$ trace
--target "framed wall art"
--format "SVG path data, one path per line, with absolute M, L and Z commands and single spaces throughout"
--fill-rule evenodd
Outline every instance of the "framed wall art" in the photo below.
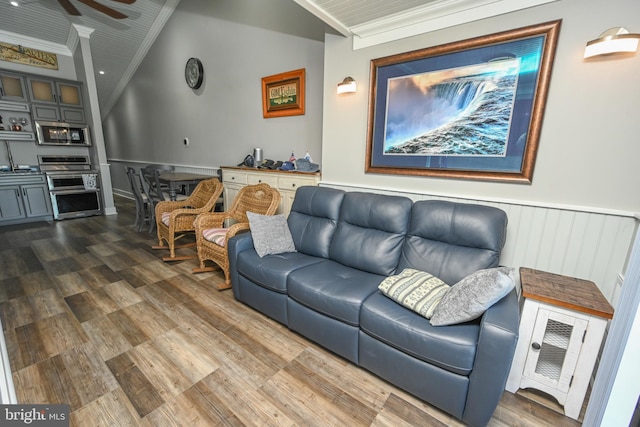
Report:
M 531 183 L 561 19 L 545 23 L 372 60 L 366 161 L 365 172 L 406 175 L 416 175 Z
M 263 117 L 268 118 L 299 115 L 305 115 L 305 69 L 291 71 L 262 78 L 262 95 Z

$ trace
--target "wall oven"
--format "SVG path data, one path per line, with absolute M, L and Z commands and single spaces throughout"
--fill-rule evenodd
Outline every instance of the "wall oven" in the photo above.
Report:
M 37 139 L 39 145 L 51 145 L 74 146 L 91 146 L 91 141 L 88 128 L 81 126 L 72 126 L 67 123 L 59 122 L 49 122 L 37 121 L 35 123 Z
M 92 170 L 87 156 L 40 155 L 39 159 L 40 167 L 46 177 L 53 209 L 54 217 L 57 220 L 102 214 L 102 207 L 99 175 L 97 171 Z

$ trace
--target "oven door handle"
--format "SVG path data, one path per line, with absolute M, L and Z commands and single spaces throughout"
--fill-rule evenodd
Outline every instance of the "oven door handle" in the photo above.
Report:
M 93 193 L 99 193 L 101 189 L 95 188 L 97 189 L 83 189 L 77 188 L 79 189 L 57 190 L 54 189 L 50 190 L 50 194 L 55 195 L 64 195 L 72 194 Z

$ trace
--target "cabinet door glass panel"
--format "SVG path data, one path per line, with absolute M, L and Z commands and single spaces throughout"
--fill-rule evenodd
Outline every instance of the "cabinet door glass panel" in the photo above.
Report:
M 536 373 L 556 381 L 560 379 L 561 369 L 564 362 L 566 353 L 573 328 L 573 326 L 549 319 L 547 325 L 542 342 L 538 359 L 535 370 Z
M 0 75 L 1 85 L 3 89 L 3 96 L 8 97 L 22 99 L 26 99 L 24 91 L 21 78 L 8 75 Z
M 534 380 L 540 385 L 540 389 L 551 394 L 560 401 L 554 391 L 565 393 L 568 391 L 582 345 L 582 338 L 588 322 L 584 320 L 553 311 L 540 309 L 532 335 L 530 345 L 534 349 L 528 354 L 524 369 L 524 376 Z
M 43 81 L 31 80 L 30 82 L 32 99 L 33 101 L 50 102 L 56 102 L 54 95 L 52 86 L 51 82 Z
M 77 106 L 81 106 L 81 101 L 80 92 L 78 87 L 74 85 L 69 85 L 60 83 L 58 84 L 60 99 L 60 104 L 72 105 Z

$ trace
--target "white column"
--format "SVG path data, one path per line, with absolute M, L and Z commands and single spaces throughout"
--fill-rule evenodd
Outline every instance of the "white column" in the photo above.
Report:
M 92 126 L 93 132 L 93 141 L 96 157 L 98 161 L 101 177 L 101 187 L 104 203 L 104 214 L 109 215 L 117 213 L 114 203 L 109 165 L 107 159 L 99 104 L 94 70 L 90 44 L 90 35 L 93 33 L 94 29 L 80 25 L 72 24 L 78 34 L 85 76 L 85 82 L 88 95 L 91 115 L 89 121 Z

